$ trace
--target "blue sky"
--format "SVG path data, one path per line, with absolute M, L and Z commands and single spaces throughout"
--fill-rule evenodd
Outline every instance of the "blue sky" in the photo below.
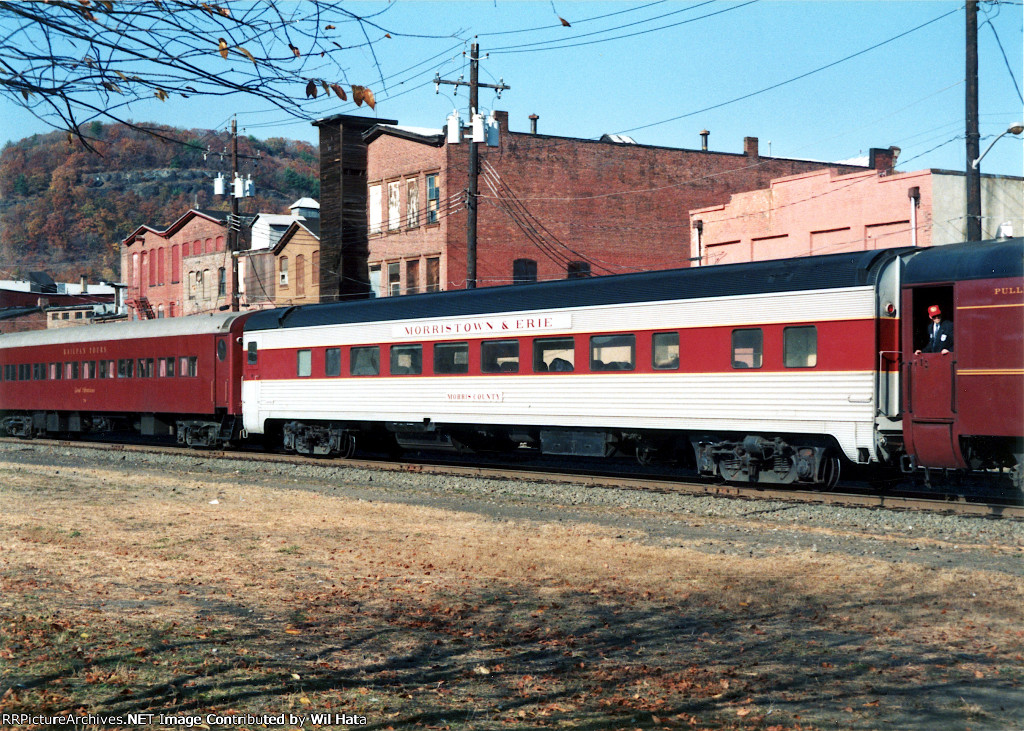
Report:
M 395 119 L 406 125 L 439 128 L 455 106 L 465 115 L 468 92 L 444 86 L 435 94 L 434 74 L 451 80 L 469 72 L 465 55 L 475 35 L 486 57 L 481 64 L 481 81 L 510 85 L 499 100 L 490 90 L 481 90 L 481 108 L 508 110 L 512 130 L 528 131 L 530 113 L 538 114 L 541 133 L 587 138 L 622 132 L 645 144 L 699 149 L 701 129 L 709 129 L 711 150 L 742 153 L 744 136 L 759 137 L 761 154 L 839 161 L 865 155 L 870 147 L 901 147 L 898 169 L 964 169 L 964 6 L 955 2 L 744 1 L 732 2 L 592 2 L 490 0 L 477 2 L 359 2 L 346 6 L 393 32 L 373 44 L 374 56 L 364 49 L 346 52 L 344 82 L 366 85 L 376 93 L 376 112 L 328 97 L 305 101 L 302 82 L 294 89 L 308 119 L 295 119 L 263 102 L 241 96 L 210 100 L 195 97 L 141 103 L 126 113 L 135 121 L 214 129 L 225 129 L 236 112 L 240 129 L 259 138 L 279 136 L 318 142 L 309 120 L 342 112 Z M 1024 17 L 1021 0 L 982 3 L 979 15 L 981 149 L 1024 114 L 1020 89 L 1024 79 Z M 1024 142 L 1006 135 L 988 154 L 980 166 L 985 173 L 1024 175 Z M 0 101 L 0 138 L 7 141 L 50 129 L 5 99 Z

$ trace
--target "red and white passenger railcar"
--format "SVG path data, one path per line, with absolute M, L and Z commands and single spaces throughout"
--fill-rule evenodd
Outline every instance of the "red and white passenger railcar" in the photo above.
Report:
M 227 441 L 241 415 L 241 336 L 245 315 L 217 314 L 17 333 L 0 336 L 0 425 L 7 433 L 25 437 L 44 432 L 95 433 L 109 431 L 128 421 L 129 426 L 137 422 L 142 433 L 150 435 L 177 433 L 181 442 L 204 445 Z
M 360 431 L 380 426 L 394 434 L 400 445 L 531 446 L 544 453 L 604 456 L 617 449 L 645 456 L 660 452 L 689 452 L 703 471 L 731 479 L 820 483 L 836 479 L 840 457 L 865 464 L 889 458 L 880 442 L 900 432 L 896 359 L 880 361 L 880 352 L 898 352 L 898 251 L 883 251 L 496 288 L 315 306 L 252 314 L 245 327 L 244 426 L 251 433 L 282 432 L 287 446 L 308 453 L 347 452 Z M 879 413 L 879 395 L 889 406 Z

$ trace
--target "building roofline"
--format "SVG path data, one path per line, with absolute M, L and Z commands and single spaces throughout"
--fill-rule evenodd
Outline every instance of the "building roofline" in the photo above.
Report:
M 369 128 L 378 124 L 398 124 L 398 120 L 392 120 L 388 119 L 367 117 L 356 115 L 337 114 L 315 120 L 311 124 L 318 127 L 330 124 L 341 123 L 353 126 L 361 126 L 365 128 Z
M 300 228 L 306 230 L 312 236 L 319 241 L 320 237 L 319 233 L 311 230 L 304 220 L 295 220 L 286 230 L 271 249 L 274 256 L 278 255 L 299 230 Z
M 443 147 L 445 138 L 444 132 L 432 135 L 423 135 L 404 129 L 383 124 L 378 124 L 373 127 L 368 129 L 362 133 L 364 141 L 368 143 L 385 134 L 407 140 L 436 147 Z
M 121 241 L 123 245 L 130 246 L 141 231 L 146 230 L 162 237 L 167 238 L 172 235 L 191 219 L 200 216 L 214 223 L 225 224 L 228 214 L 227 212 L 194 209 L 190 209 L 162 231 L 147 225 L 140 226 Z

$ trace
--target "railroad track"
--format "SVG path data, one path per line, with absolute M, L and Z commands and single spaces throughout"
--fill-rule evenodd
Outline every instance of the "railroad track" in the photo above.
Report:
M 1016 520 L 1024 520 L 1024 506 L 1004 503 L 972 501 L 961 498 L 942 498 L 872 492 L 853 492 L 798 490 L 761 485 L 745 486 L 691 478 L 642 475 L 598 473 L 591 470 L 559 471 L 564 468 L 469 464 L 442 460 L 421 460 L 415 461 L 360 459 L 334 460 L 296 455 L 240 450 L 195 450 L 174 446 L 41 439 L 25 440 L 0 437 L 0 443 L 88 449 L 116 452 L 163 454 L 212 459 L 243 459 L 271 464 L 293 464 L 346 467 L 384 471 L 507 480 L 538 481 L 580 486 L 677 494 L 711 496 L 753 500 L 773 500 L 796 503 L 913 511 Z

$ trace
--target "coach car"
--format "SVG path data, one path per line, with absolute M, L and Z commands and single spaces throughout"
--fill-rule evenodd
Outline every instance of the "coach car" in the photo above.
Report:
M 179 441 L 196 446 L 222 443 L 231 438 L 241 417 L 241 336 L 245 315 L 220 314 L 75 327 L 0 335 L 0 425 L 7 434 L 26 437 L 42 433 L 96 434 L 134 425 L 145 435 L 177 434 Z
M 833 483 L 842 458 L 861 464 L 891 460 L 885 440 L 901 432 L 898 385 L 898 301 L 900 249 L 680 270 L 309 306 L 256 313 L 246 322 L 242 394 L 245 429 L 251 434 L 280 433 L 289 449 L 312 454 L 350 453 L 359 435 L 385 429 L 402 446 L 532 449 L 545 454 L 599 456 L 635 452 L 639 458 L 686 454 L 703 472 L 743 481 Z

